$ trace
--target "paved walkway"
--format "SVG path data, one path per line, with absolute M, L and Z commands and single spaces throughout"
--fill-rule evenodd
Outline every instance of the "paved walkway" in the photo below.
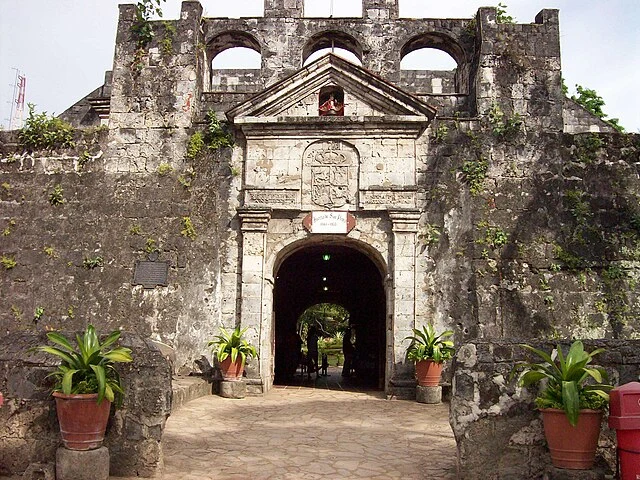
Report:
M 330 390 L 319 381 L 316 386 L 276 387 L 263 397 L 249 397 L 240 400 L 209 396 L 191 401 L 169 418 L 163 438 L 165 468 L 163 479 L 199 480 L 206 479 L 278 480 L 285 479 L 416 479 L 455 480 L 455 442 L 448 421 L 448 405 L 426 405 L 411 401 L 385 400 L 382 392 Z

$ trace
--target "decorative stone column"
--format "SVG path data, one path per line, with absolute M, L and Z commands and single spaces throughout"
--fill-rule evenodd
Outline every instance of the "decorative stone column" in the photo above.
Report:
M 246 337 L 258 349 L 259 361 L 253 360 L 247 364 L 247 392 L 257 394 L 263 393 L 271 387 L 270 365 L 271 357 L 270 336 L 265 333 L 269 331 L 268 325 L 270 318 L 265 318 L 266 305 L 264 305 L 263 291 L 265 279 L 265 273 L 266 235 L 271 214 L 271 209 L 262 207 L 245 207 L 237 209 L 241 222 L 242 244 L 240 303 L 240 323 L 242 328 L 248 327 Z
M 404 361 L 407 343 L 404 339 L 411 334 L 415 325 L 416 279 L 416 239 L 421 212 L 416 209 L 389 210 L 389 216 L 392 222 L 393 239 L 391 264 L 393 279 L 393 319 L 391 335 L 388 334 L 389 348 L 387 354 L 387 377 L 390 383 L 387 387 L 388 392 L 399 398 L 415 398 L 415 383 L 412 365 L 407 365 Z

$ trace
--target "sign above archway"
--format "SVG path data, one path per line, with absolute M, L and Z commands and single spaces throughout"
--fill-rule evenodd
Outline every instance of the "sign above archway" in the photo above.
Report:
M 303 220 L 303 225 L 310 233 L 317 234 L 347 234 L 356 226 L 356 219 L 352 214 L 346 211 L 318 211 L 307 214 Z

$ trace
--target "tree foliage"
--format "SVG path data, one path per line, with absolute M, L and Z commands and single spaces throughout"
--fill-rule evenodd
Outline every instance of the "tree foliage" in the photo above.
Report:
M 349 312 L 343 307 L 337 304 L 321 303 L 309 307 L 300 317 L 298 321 L 299 328 L 298 330 L 301 336 L 305 337 L 305 333 L 308 326 L 313 325 L 321 332 L 321 336 L 332 337 L 337 333 L 348 328 L 349 322 Z
M 574 95 L 570 98 L 590 112 L 610 125 L 619 132 L 624 132 L 624 128 L 619 123 L 619 118 L 613 118 L 609 119 L 605 117 L 609 116 L 603 111 L 605 103 L 601 96 L 599 96 L 595 90 L 583 87 L 576 84 L 577 95 Z

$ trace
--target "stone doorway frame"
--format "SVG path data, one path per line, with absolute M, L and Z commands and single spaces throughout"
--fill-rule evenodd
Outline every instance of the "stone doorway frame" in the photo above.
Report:
M 390 232 L 380 231 L 387 239 L 387 256 L 375 246 L 355 238 L 342 235 L 325 235 L 311 236 L 302 230 L 287 236 L 282 240 L 268 247 L 268 236 L 278 234 L 268 229 L 272 214 L 271 208 L 247 206 L 238 209 L 242 234 L 240 284 L 239 288 L 241 325 L 248 328 L 247 336 L 258 348 L 260 359 L 247 365 L 248 389 L 251 393 L 265 393 L 273 387 L 275 363 L 275 324 L 274 295 L 275 277 L 282 262 L 292 253 L 311 245 L 331 243 L 356 249 L 368 257 L 381 273 L 385 295 L 386 312 L 385 325 L 385 369 L 384 388 L 387 395 L 397 394 L 400 390 L 414 388 L 413 369 L 403 361 L 406 348 L 404 339 L 415 326 L 416 298 L 416 242 L 420 212 L 415 209 L 388 210 L 386 215 L 380 210 L 380 219 L 390 222 Z

